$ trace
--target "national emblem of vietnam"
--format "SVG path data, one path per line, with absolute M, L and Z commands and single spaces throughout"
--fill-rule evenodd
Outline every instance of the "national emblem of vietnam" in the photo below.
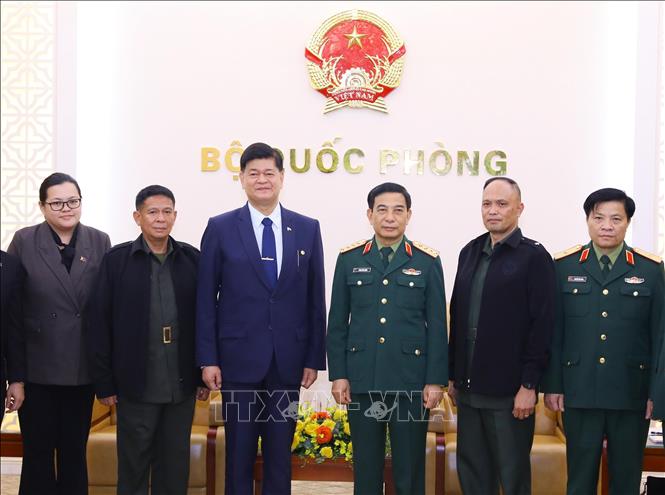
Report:
M 350 10 L 338 14 L 324 21 L 312 37 L 305 51 L 311 86 L 327 98 L 324 113 L 348 106 L 354 108 L 366 107 L 387 113 L 384 98 L 399 85 L 403 68 L 405 49 L 404 43 L 389 23 L 372 13 L 360 10 Z

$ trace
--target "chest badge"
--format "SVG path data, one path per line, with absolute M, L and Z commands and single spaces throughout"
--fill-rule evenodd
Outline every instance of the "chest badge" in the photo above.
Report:
M 371 272 L 371 267 L 354 267 L 352 271 L 354 272 L 352 273 L 367 273 Z
M 585 276 L 575 276 L 571 275 L 567 277 L 567 281 L 569 282 L 582 283 L 586 283 L 587 281 L 587 277 Z
M 412 276 L 416 276 L 421 275 L 422 272 L 413 268 L 409 268 L 407 269 L 403 269 L 402 272 L 403 274 Z
M 644 282 L 646 280 L 643 278 L 639 278 L 635 276 L 632 277 L 623 279 L 625 282 L 629 284 L 640 284 Z

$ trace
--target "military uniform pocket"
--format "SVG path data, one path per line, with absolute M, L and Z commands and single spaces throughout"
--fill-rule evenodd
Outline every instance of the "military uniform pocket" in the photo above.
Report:
M 417 340 L 406 340 L 401 342 L 402 358 L 402 364 L 401 369 L 404 381 L 408 384 L 417 384 L 420 386 L 424 385 L 426 370 L 426 347 L 423 341 Z
M 421 309 L 424 307 L 425 299 L 425 280 L 420 276 L 408 276 L 404 275 L 397 278 L 397 293 L 396 304 L 402 307 L 417 309 Z
M 584 389 L 584 385 L 583 380 L 580 380 L 579 372 L 581 359 L 579 352 L 571 352 L 563 355 L 561 362 L 563 369 L 563 385 L 564 395 L 574 397 L 578 395 L 578 393 Z
M 649 305 L 651 301 L 651 289 L 648 287 L 639 287 L 626 285 L 621 287 L 620 292 L 622 296 L 620 304 L 620 312 L 622 317 L 628 319 L 643 319 L 648 317 L 649 313 Z
M 591 293 L 591 286 L 587 284 L 568 284 L 562 287 L 563 301 L 565 316 L 570 317 L 581 317 L 587 315 L 590 309 L 588 297 L 584 297 Z
M 347 371 L 349 380 L 357 381 L 363 379 L 365 363 L 363 361 L 365 354 L 365 343 L 362 341 L 349 341 L 346 346 L 347 366 Z
M 641 399 L 645 400 L 648 398 L 649 386 L 649 358 L 645 356 L 627 356 L 626 361 L 626 365 L 628 368 L 629 379 L 631 394 L 634 399 Z
M 366 306 L 372 304 L 372 288 L 374 281 L 374 277 L 370 274 L 354 274 L 347 277 L 347 284 L 349 287 L 352 307 L 355 306 Z

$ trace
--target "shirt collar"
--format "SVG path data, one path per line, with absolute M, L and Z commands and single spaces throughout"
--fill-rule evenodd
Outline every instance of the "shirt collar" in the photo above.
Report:
M 148 246 L 143 237 L 143 234 L 141 234 L 132 242 L 131 246 L 130 255 L 134 255 L 138 250 L 147 254 L 151 254 L 150 248 Z M 179 248 L 178 244 L 175 242 L 171 236 L 169 236 L 167 254 L 178 250 Z
M 247 204 L 249 211 L 252 224 L 254 229 L 259 229 L 262 225 L 262 220 L 267 217 L 262 213 L 255 208 L 248 202 Z M 281 206 L 278 202 L 278 204 L 270 215 L 266 216 L 269 217 L 277 230 L 281 230 Z
M 389 247 L 393 250 L 391 251 L 396 252 L 400 245 L 401 245 L 405 238 L 403 235 L 397 242 L 392 244 Z M 382 245 L 375 236 L 374 241 L 379 251 L 384 247 L 387 247 L 383 245 Z
M 607 254 L 610 260 L 610 265 L 611 267 L 615 265 L 616 261 L 624 247 L 623 241 L 621 244 Z M 600 248 L 596 244 L 592 242 L 593 249 L 600 264 L 600 259 L 602 255 Z

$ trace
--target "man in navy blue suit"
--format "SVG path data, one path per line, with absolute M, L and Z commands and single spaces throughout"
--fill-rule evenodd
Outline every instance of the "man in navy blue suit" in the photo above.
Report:
M 291 469 L 290 449 L 295 427 L 294 405 L 298 403 L 300 386 L 307 388 L 316 380 L 318 370 L 325 370 L 325 307 L 323 249 L 318 221 L 285 209 L 278 203 L 284 177 L 283 160 L 276 150 L 264 143 L 254 143 L 241 156 L 240 181 L 249 201 L 244 207 L 210 218 L 202 239 L 197 298 L 197 360 L 202 369 L 203 380 L 212 391 L 221 389 L 226 433 L 226 495 L 251 494 L 253 490 L 252 476 L 259 436 L 264 463 L 263 494 L 290 494 Z

